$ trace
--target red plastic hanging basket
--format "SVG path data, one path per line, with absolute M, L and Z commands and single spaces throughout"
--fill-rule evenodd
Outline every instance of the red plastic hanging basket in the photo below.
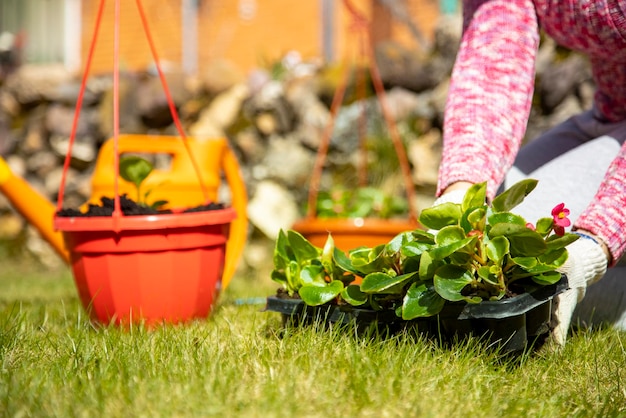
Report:
M 225 259 L 225 248 L 231 222 L 235 217 L 234 208 L 205 212 L 158 215 L 92 218 L 88 217 L 56 217 L 54 226 L 63 231 L 66 246 L 70 252 L 72 271 L 81 301 L 94 319 L 106 324 L 112 322 L 119 324 L 144 321 L 149 324 L 164 322 L 174 323 L 208 316 L 219 294 Z
M 316 208 L 322 173 L 327 155 L 337 113 L 343 102 L 350 75 L 350 66 L 346 66 L 343 80 L 336 90 L 331 107 L 331 117 L 320 143 L 309 187 L 307 216 L 292 225 L 292 229 L 300 233 L 315 246 L 323 247 L 330 233 L 337 248 L 346 251 L 362 246 L 372 247 L 388 242 L 399 233 L 419 228 L 414 199 L 414 192 L 409 163 L 401 140 L 393 119 L 387 107 L 385 90 L 371 49 L 367 41 L 369 22 L 354 6 L 349 0 L 344 0 L 344 5 L 352 17 L 352 30 L 356 30 L 360 44 L 360 57 L 365 58 L 377 98 L 397 156 L 403 179 L 409 210 L 408 217 L 404 219 L 358 218 L 326 218 L 318 217 Z M 363 138 L 364 122 L 362 117 L 359 125 L 361 160 L 359 171 L 360 186 L 364 186 L 366 181 L 365 151 Z M 363 99 L 365 78 L 362 70 L 357 81 L 357 94 Z
M 100 217 L 82 216 L 68 217 L 55 215 L 54 226 L 63 233 L 64 241 L 69 252 L 72 271 L 82 304 L 94 320 L 104 323 L 125 324 L 143 322 L 148 324 L 175 323 L 208 316 L 219 294 L 225 262 L 225 251 L 231 223 L 237 214 L 233 207 L 200 212 L 186 212 L 179 209 L 167 214 L 127 216 L 122 213 L 117 185 L 119 158 L 117 147 L 119 132 L 119 104 L 118 48 L 120 0 L 115 0 L 114 104 L 115 178 L 115 208 L 112 216 Z M 69 165 L 76 124 L 79 115 L 86 81 L 92 57 L 105 0 L 101 0 L 86 68 L 76 107 L 76 113 L 59 193 L 58 212 L 62 207 L 65 179 Z M 182 140 L 190 151 L 156 55 L 141 3 L 136 1 L 171 110 Z M 190 153 L 200 185 L 207 196 L 197 164 Z

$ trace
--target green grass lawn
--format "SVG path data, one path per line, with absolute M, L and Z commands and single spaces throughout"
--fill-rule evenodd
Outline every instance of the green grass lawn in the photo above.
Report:
M 244 303 L 272 293 L 276 286 L 267 280 L 236 277 L 221 298 L 211 318 L 180 326 L 165 326 L 151 331 L 138 326 L 129 330 L 91 325 L 79 303 L 69 271 L 46 271 L 33 265 L 0 260 L 0 414 L 13 417 L 83 416 L 134 417 L 555 417 L 603 417 L 626 416 L 626 356 L 624 348 L 625 334 L 608 329 L 574 334 L 563 351 L 548 347 L 517 359 L 503 359 L 483 349 L 476 340 L 449 349 L 433 343 L 403 335 L 387 339 L 361 339 L 347 329 L 317 330 L 312 327 L 281 332 L 280 315 L 262 311 L 264 305 Z

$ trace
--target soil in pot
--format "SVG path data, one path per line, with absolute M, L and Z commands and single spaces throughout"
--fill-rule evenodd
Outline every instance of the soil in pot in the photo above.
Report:
M 85 212 L 72 208 L 64 208 L 57 212 L 57 215 L 61 217 L 97 217 L 112 216 L 115 206 L 114 199 L 106 197 L 101 197 L 101 205 L 88 204 L 87 209 Z M 120 196 L 120 208 L 123 214 L 127 216 L 153 215 L 160 214 L 170 214 L 175 212 L 171 210 L 160 210 L 144 205 L 140 204 L 129 198 L 125 194 Z M 181 213 L 188 213 L 224 209 L 224 204 L 212 202 L 208 204 L 185 209 Z

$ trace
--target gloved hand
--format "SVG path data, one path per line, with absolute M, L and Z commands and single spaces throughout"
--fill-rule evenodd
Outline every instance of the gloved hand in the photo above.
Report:
M 451 191 L 447 192 L 436 199 L 432 205 L 433 207 L 444 203 L 450 203 L 461 204 L 467 191 L 467 187 L 463 189 L 458 189 Z
M 606 272 L 608 261 L 607 256 L 602 246 L 592 237 L 582 233 L 578 234 L 582 236 L 567 247 L 569 257 L 562 267 L 557 270 L 566 275 L 569 283 L 569 289 L 556 296 L 554 301 L 556 305 L 553 311 L 553 322 L 555 326 L 552 332 L 552 338 L 561 346 L 565 344 L 572 316 L 577 303 L 581 301 L 585 295 L 587 287 L 602 278 Z

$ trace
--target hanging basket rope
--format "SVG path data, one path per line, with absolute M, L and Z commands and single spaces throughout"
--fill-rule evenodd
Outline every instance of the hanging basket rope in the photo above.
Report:
M 118 187 L 119 171 L 119 158 L 118 145 L 120 132 L 119 131 L 119 39 L 121 4 L 121 0 L 115 0 L 114 20 L 113 81 L 113 116 L 115 177 L 114 182 L 114 208 L 113 215 L 114 219 L 123 215 L 120 206 L 120 199 Z M 166 79 L 160 65 L 160 61 L 153 40 L 141 0 L 136 0 L 136 5 L 141 19 L 142 25 L 166 98 L 176 128 L 189 156 L 200 185 L 205 201 L 209 200 L 208 190 L 202 178 L 201 171 L 191 150 L 168 86 Z M 94 33 L 90 45 L 86 65 L 78 95 L 67 151 L 64 162 L 57 204 L 57 211 L 61 210 L 63 204 L 67 174 L 69 167 L 84 95 L 93 57 L 106 0 L 100 0 L 96 18 Z
M 342 1 L 352 18 L 350 32 L 356 32 L 359 43 L 358 55 L 364 62 L 368 68 L 372 82 L 380 108 L 398 159 L 408 202 L 408 216 L 410 221 L 417 223 L 417 213 L 414 189 L 409 162 L 394 120 L 388 107 L 385 90 L 383 84 L 370 43 L 369 34 L 369 20 L 353 6 L 350 0 Z M 351 65 L 347 65 L 341 80 L 334 94 L 330 110 L 330 119 L 323 133 L 317 153 L 309 188 L 307 219 L 314 219 L 317 215 L 317 203 L 322 173 L 326 159 L 338 111 L 343 102 L 350 76 Z M 357 94 L 361 100 L 361 111 L 358 123 L 360 162 L 358 169 L 359 186 L 364 186 L 367 180 L 366 159 L 366 151 L 364 141 L 366 123 L 363 100 L 365 93 L 365 70 L 361 68 L 357 76 Z

